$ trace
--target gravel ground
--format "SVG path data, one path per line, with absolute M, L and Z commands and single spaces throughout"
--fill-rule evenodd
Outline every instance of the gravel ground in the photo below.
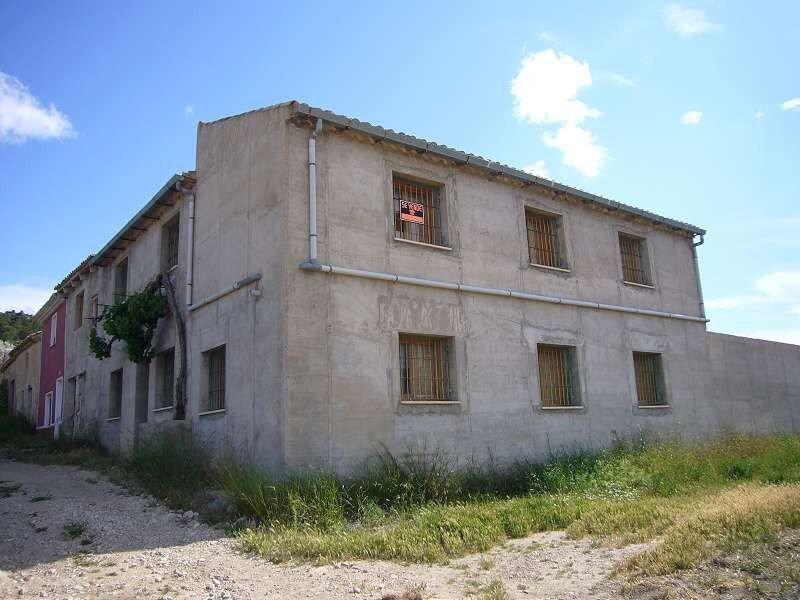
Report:
M 149 497 L 132 495 L 99 474 L 71 466 L 44 466 L 1 460 L 0 467 L 0 598 L 9 598 L 197 598 L 303 598 L 322 599 L 345 598 L 373 600 L 416 589 L 425 600 L 469 597 L 491 582 L 501 580 L 510 598 L 541 599 L 617 598 L 620 585 L 607 577 L 617 563 L 643 549 L 643 545 L 620 548 L 594 547 L 589 540 L 568 540 L 562 532 L 551 532 L 515 540 L 486 553 L 451 561 L 446 565 L 405 565 L 381 561 L 356 561 L 322 565 L 296 564 L 274 564 L 238 551 L 235 542 L 221 531 L 199 522 L 194 514 L 171 512 Z

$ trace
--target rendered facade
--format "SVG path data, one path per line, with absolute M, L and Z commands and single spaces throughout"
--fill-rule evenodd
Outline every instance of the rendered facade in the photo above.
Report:
M 186 425 L 222 454 L 252 459 L 274 469 L 322 468 L 351 473 L 382 448 L 435 447 L 463 460 L 531 458 L 647 435 L 705 436 L 729 432 L 797 431 L 800 424 L 800 347 L 707 333 L 696 259 L 703 229 L 607 200 L 439 145 L 292 102 L 198 126 L 196 171 L 174 176 L 106 246 L 58 286 L 65 301 L 65 406 L 71 407 L 77 430 L 96 426 L 106 447 L 123 452 L 152 430 Z M 178 311 L 160 322 L 154 342 L 157 357 L 147 365 L 131 364 L 119 343 L 102 362 L 88 351 L 88 331 L 95 315 L 117 295 L 140 290 L 160 274 L 168 279 L 178 298 Z M 186 419 L 176 419 L 175 381 L 186 373 Z

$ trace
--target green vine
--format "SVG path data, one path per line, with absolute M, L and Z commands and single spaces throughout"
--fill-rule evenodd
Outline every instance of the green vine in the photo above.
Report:
M 167 302 L 159 292 L 159 285 L 152 285 L 141 292 L 135 293 L 116 304 L 105 307 L 99 320 L 107 334 L 112 337 L 106 338 L 98 334 L 96 326 L 91 329 L 89 337 L 90 349 L 98 359 L 102 360 L 110 356 L 112 344 L 117 340 L 126 342 L 128 359 L 134 363 L 146 363 L 151 361 L 154 355 L 152 340 L 158 320 L 167 315 Z

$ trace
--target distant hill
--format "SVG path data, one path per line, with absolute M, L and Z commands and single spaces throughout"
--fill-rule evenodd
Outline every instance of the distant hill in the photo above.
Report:
M 32 316 L 21 311 L 6 311 L 0 313 L 0 339 L 15 345 L 29 334 L 38 330 L 39 326 L 34 320 Z

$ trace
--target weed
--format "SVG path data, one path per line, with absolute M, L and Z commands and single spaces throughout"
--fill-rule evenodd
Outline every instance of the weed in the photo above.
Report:
M 195 441 L 190 432 L 180 430 L 158 432 L 148 437 L 140 439 L 129 457 L 123 461 L 122 466 L 125 473 L 133 477 L 137 483 L 149 493 L 165 502 L 167 506 L 174 509 L 189 507 L 195 494 L 201 490 L 208 487 L 213 478 L 210 453 L 203 445 Z
M 48 493 L 47 495 L 43 495 L 35 496 L 30 499 L 30 502 L 33 503 L 41 502 L 50 500 L 54 497 Z
M 0 498 L 6 498 L 19 491 L 21 487 L 21 484 L 13 484 L 15 483 L 8 484 L 4 483 L 0 485 Z
M 467 596 L 476 598 L 480 600 L 509 600 L 510 597 L 505 589 L 505 588 L 500 580 L 495 580 L 488 584 L 467 592 Z
M 88 527 L 88 523 L 85 521 L 70 521 L 65 524 L 62 529 L 62 539 L 67 540 L 73 540 L 83 535 L 86 531 Z

